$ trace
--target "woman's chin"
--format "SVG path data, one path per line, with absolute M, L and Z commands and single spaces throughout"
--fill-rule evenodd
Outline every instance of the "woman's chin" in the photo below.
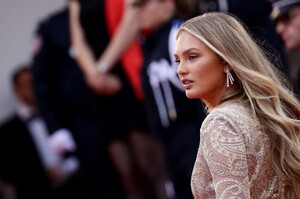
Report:
M 198 98 L 196 95 L 191 92 L 187 91 L 186 92 L 186 97 L 190 99 L 193 99 Z

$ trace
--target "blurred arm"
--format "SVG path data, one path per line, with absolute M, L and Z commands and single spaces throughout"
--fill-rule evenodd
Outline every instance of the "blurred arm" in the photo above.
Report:
M 124 0 L 124 10 L 123 15 L 117 29 L 114 34 L 109 44 L 102 55 L 101 56 L 97 61 L 98 64 L 103 63 L 108 67 L 108 70 L 112 68 L 126 49 L 127 49 L 134 40 L 136 37 L 139 31 L 138 23 L 136 21 L 136 17 L 137 9 L 131 5 L 130 0 Z
M 86 77 L 91 76 L 97 73 L 96 66 L 96 61 L 86 41 L 85 41 L 83 29 L 80 23 L 80 6 L 78 1 L 70 1 L 69 5 L 70 13 L 70 25 L 71 39 L 73 47 L 75 51 L 75 56 L 78 63 L 84 73 Z
M 43 119 L 45 120 L 48 130 L 50 134 L 49 139 L 50 144 L 55 151 L 61 154 L 65 153 L 67 151 L 75 151 L 76 145 L 74 141 L 70 131 L 62 124 L 61 119 L 59 108 L 60 106 L 59 102 L 59 98 L 57 90 L 57 84 L 56 80 L 58 71 L 57 70 L 57 63 L 53 60 L 56 60 L 54 52 L 55 50 L 51 44 L 51 39 L 49 39 L 51 34 L 49 31 L 52 28 L 46 23 L 42 23 L 38 28 L 35 38 L 35 42 L 38 43 L 36 48 L 33 53 L 33 83 L 34 89 L 37 99 L 39 109 Z

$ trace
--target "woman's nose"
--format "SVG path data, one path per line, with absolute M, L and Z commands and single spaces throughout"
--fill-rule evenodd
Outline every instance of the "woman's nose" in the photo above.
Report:
M 186 70 L 183 64 L 181 63 L 179 63 L 177 69 L 177 75 L 180 76 L 182 76 L 185 72 L 186 74 Z

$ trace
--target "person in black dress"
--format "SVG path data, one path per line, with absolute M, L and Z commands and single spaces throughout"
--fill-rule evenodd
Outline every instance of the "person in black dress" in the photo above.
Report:
M 104 63 L 96 63 L 108 45 L 111 38 L 111 32 L 114 32 L 117 25 L 113 18 L 117 16 L 122 17 L 122 8 L 119 13 L 117 9 L 127 5 L 123 0 L 110 1 L 96 0 L 85 0 L 83 1 L 70 1 L 71 14 L 72 42 L 76 58 L 88 84 L 98 96 L 99 109 L 97 109 L 99 120 L 99 126 L 101 130 L 101 135 L 107 147 L 110 157 L 113 161 L 122 181 L 127 198 L 143 198 L 145 194 L 143 190 L 146 183 L 146 189 L 153 186 L 157 189 L 163 190 L 164 186 L 163 181 L 158 182 L 157 178 L 161 178 L 156 168 L 159 148 L 158 145 L 147 131 L 147 127 L 144 112 L 141 87 L 139 80 L 140 76 L 141 56 L 139 51 L 135 51 L 129 60 L 127 54 L 124 59 L 120 58 L 109 70 Z M 100 11 L 105 10 L 105 12 Z

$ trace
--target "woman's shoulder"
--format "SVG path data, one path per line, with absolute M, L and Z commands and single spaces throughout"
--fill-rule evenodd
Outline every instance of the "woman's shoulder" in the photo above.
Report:
M 201 131 L 205 132 L 206 131 L 210 131 L 212 127 L 213 128 L 217 126 L 230 126 L 235 129 L 238 130 L 241 128 L 249 128 L 247 127 L 255 128 L 259 126 L 259 123 L 255 116 L 252 112 L 249 105 L 248 105 L 244 103 L 230 102 L 226 102 L 217 107 L 216 107 L 209 113 L 205 119 L 202 124 Z
M 220 115 L 225 115 L 229 117 L 239 115 L 247 115 L 251 114 L 250 106 L 248 104 L 241 102 L 225 102 L 220 105 L 216 107 L 210 112 L 209 116 Z
M 249 106 L 245 103 L 231 102 L 226 102 L 216 107 L 211 110 L 207 117 L 208 120 L 210 120 L 216 117 L 223 117 L 234 118 L 239 117 L 243 115 L 247 116 L 251 115 L 251 111 Z

